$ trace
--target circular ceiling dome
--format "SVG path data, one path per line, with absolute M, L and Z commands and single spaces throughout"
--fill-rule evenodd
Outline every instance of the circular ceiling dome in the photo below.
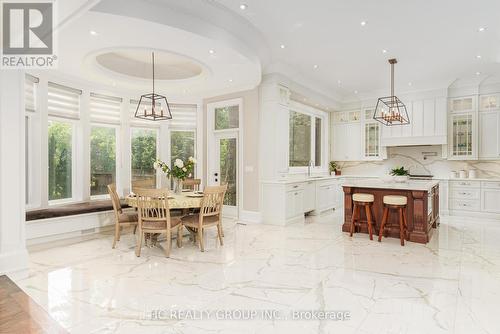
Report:
M 115 50 L 100 54 L 96 56 L 96 60 L 99 65 L 109 70 L 120 74 L 143 79 L 152 79 L 152 56 L 151 51 L 147 50 L 131 49 L 126 50 Z M 162 80 L 180 80 L 192 78 L 200 75 L 203 71 L 202 66 L 188 57 L 164 51 L 154 51 L 155 63 L 155 79 Z

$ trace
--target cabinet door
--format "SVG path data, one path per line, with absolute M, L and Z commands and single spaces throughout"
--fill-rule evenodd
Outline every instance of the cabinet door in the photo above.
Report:
M 345 136 L 346 146 L 347 152 L 347 161 L 357 161 L 361 160 L 362 154 L 361 130 L 361 123 L 351 123 L 347 125 Z
M 500 213 L 500 205 L 499 207 L 500 199 L 500 189 L 483 189 L 482 192 L 482 197 L 481 201 L 482 211 L 486 212 L 495 213 Z
M 475 146 L 476 134 L 474 129 L 475 125 L 475 113 L 466 113 L 464 114 L 452 114 L 450 117 L 450 145 L 451 151 L 450 153 L 451 157 L 458 159 L 471 159 L 477 156 L 475 150 Z
M 489 95 L 481 95 L 479 98 L 479 107 L 481 111 L 487 111 L 496 110 L 500 109 L 500 94 L 491 94 Z
M 479 112 L 479 144 L 479 150 L 478 154 L 480 159 L 487 159 L 498 158 L 499 156 L 499 112 L 494 111 L 492 112 Z
M 332 142 L 333 149 L 332 160 L 342 161 L 346 160 L 346 139 L 345 135 L 346 131 L 346 126 L 348 125 L 342 124 L 338 124 L 333 126 L 333 144 Z
M 451 98 L 449 101 L 449 110 L 452 112 L 467 112 L 476 111 L 476 100 L 475 96 L 466 96 L 468 97 Z
M 374 160 L 380 158 L 380 124 L 378 123 L 371 122 L 364 125 L 364 142 L 363 157 L 367 160 Z
M 308 212 L 313 210 L 315 209 L 316 193 L 316 187 L 315 182 L 311 181 L 308 181 L 305 186 L 304 199 L 304 203 L 303 208 L 304 212 Z

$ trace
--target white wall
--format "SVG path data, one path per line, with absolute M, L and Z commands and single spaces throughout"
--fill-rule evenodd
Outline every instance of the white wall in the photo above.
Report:
M 24 87 L 24 72 L 15 70 L 0 70 L 0 77 L 0 207 L 0 274 L 28 268 L 28 256 L 25 243 L 25 149 Z

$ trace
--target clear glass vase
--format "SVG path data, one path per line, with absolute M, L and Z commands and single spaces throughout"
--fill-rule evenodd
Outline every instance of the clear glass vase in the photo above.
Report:
M 173 181 L 174 189 L 173 189 L 175 194 L 180 195 L 182 193 L 183 185 L 183 181 L 182 179 L 174 178 Z

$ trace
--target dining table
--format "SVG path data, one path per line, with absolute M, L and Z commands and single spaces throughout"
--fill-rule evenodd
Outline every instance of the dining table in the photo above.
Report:
M 183 215 L 187 215 L 191 209 L 200 209 L 202 204 L 203 193 L 198 191 L 183 191 L 179 194 L 173 193 L 169 193 L 168 198 L 169 210 L 176 210 L 181 209 Z M 133 192 L 124 198 L 127 205 L 133 208 L 138 208 L 138 204 L 137 197 Z M 151 246 L 154 247 L 157 245 L 158 234 L 152 234 L 146 238 L 146 246 L 149 238 Z M 196 231 L 190 228 L 186 227 L 190 234 L 192 240 L 196 240 Z

